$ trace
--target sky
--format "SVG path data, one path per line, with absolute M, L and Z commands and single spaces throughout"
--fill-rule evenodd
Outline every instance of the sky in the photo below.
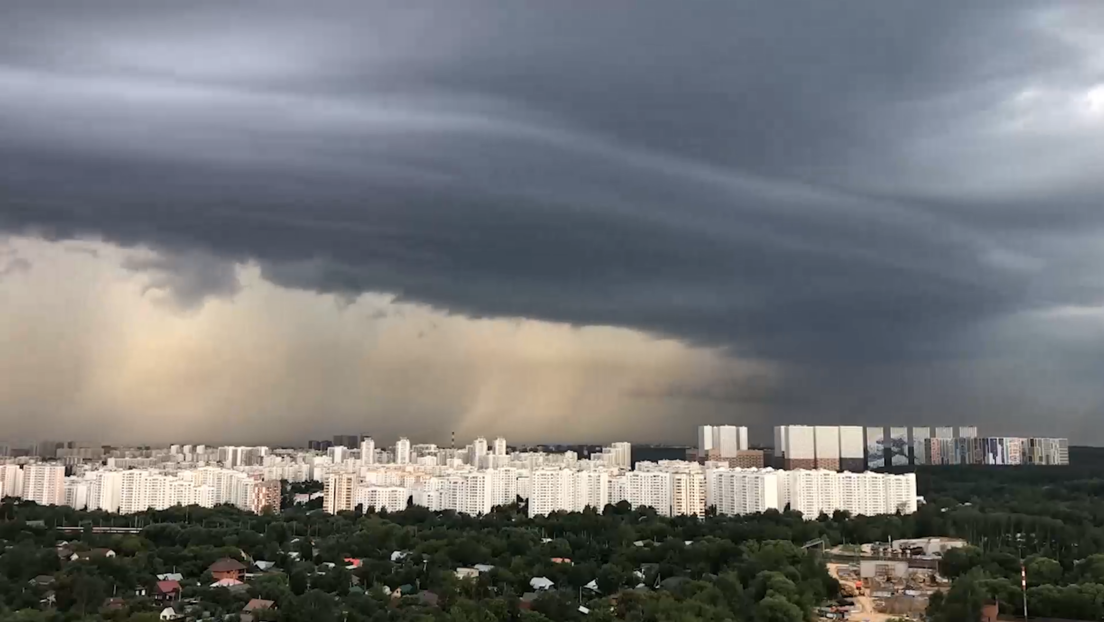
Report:
M 1104 444 L 1104 7 L 1096 1 L 756 2 L 579 1 L 273 2 L 106 0 L 100 2 L 5 0 L 0 28 L 0 438 L 139 443 L 197 442 L 292 443 L 349 432 L 438 443 L 502 434 L 512 442 L 691 442 L 697 424 L 840 423 L 870 425 L 979 425 L 984 435 L 1068 435 L 1075 444 Z

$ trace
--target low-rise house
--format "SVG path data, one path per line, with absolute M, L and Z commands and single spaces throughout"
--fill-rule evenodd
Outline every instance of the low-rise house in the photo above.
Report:
M 478 570 L 474 568 L 468 568 L 462 567 L 455 570 L 455 575 L 458 579 L 462 579 L 477 578 L 480 574 Z
M 71 561 L 87 561 L 98 558 L 112 558 L 116 557 L 116 553 L 113 550 L 104 548 L 96 548 L 88 551 L 75 552 L 70 558 Z
M 240 622 L 253 622 L 255 616 L 255 612 L 259 611 L 276 609 L 274 601 L 254 598 L 250 600 L 243 609 L 240 614 Z
M 545 577 L 535 577 L 530 580 L 530 587 L 538 591 L 546 590 L 554 587 L 554 582 Z
M 161 602 L 179 599 L 182 592 L 182 588 L 178 580 L 163 580 L 157 582 L 155 586 L 155 591 L 154 598 Z
M 216 581 L 224 579 L 232 579 L 240 582 L 244 577 L 246 568 L 242 563 L 235 559 L 231 558 L 222 558 L 211 565 L 208 570 Z

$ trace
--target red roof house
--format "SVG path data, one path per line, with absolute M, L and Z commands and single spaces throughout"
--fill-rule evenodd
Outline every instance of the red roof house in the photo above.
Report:
M 238 581 L 243 581 L 246 568 L 241 562 L 231 558 L 223 558 L 213 563 L 208 569 L 212 576 L 216 582 L 225 579 L 232 579 Z

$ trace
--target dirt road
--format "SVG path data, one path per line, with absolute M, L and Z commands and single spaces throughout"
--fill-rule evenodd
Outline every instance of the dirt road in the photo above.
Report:
M 873 601 L 869 596 L 856 596 L 853 601 L 861 607 L 861 611 L 853 613 L 850 619 L 859 622 L 885 622 L 896 617 L 888 614 L 878 613 L 875 609 Z M 854 582 L 847 579 L 839 579 L 838 568 L 843 564 L 828 563 L 827 566 L 828 571 L 832 577 L 840 581 L 840 583 L 854 588 Z

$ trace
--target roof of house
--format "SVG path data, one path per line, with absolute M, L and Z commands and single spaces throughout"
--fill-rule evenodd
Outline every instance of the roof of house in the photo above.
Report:
M 74 552 L 71 558 L 82 560 L 87 560 L 98 557 L 113 557 L 116 555 L 113 550 L 105 548 L 96 548 L 86 551 Z
M 554 582 L 545 577 L 535 577 L 530 580 L 530 586 L 533 588 L 538 590 L 547 589 L 554 586 Z
M 257 610 L 263 610 L 272 609 L 274 605 L 274 601 L 254 598 L 247 603 L 243 610 L 249 612 Z
M 439 602 L 439 596 L 433 592 L 427 591 L 420 591 L 417 595 L 423 604 L 430 606 L 437 606 Z
M 460 577 L 467 576 L 471 576 L 478 575 L 479 571 L 476 568 L 460 567 L 455 570 L 455 574 Z
M 181 586 L 179 582 L 175 580 L 161 580 L 156 583 L 156 588 L 159 593 L 164 594 L 170 594 L 181 590 Z
M 183 575 L 180 573 L 164 573 L 162 574 L 158 574 L 157 578 L 162 581 L 176 581 L 178 582 L 183 580 Z
M 232 558 L 223 558 L 213 563 L 208 569 L 211 572 L 220 572 L 243 571 L 247 568 L 242 563 Z
M 210 587 L 223 587 L 227 588 L 232 587 L 244 585 L 242 584 L 244 583 L 235 579 L 225 578 L 211 584 Z

